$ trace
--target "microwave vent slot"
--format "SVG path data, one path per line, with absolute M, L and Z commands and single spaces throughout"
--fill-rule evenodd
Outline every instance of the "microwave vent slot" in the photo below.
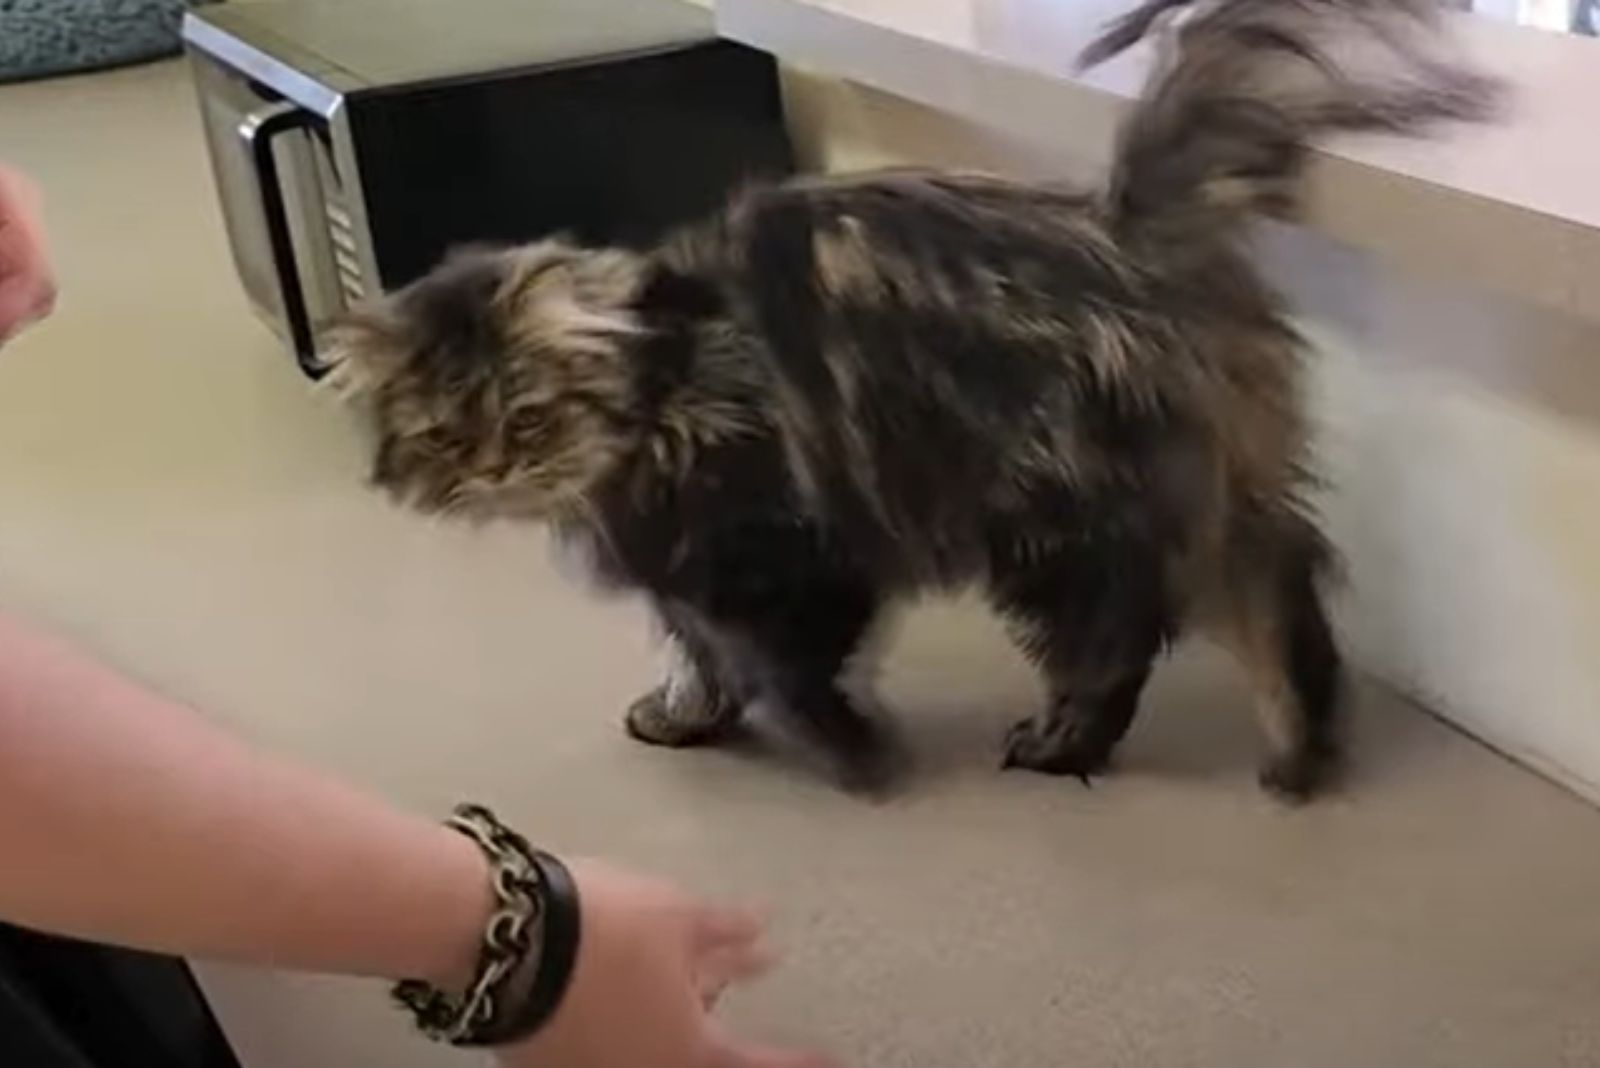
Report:
M 324 204 L 330 239 L 333 246 L 333 258 L 340 288 L 348 303 L 363 300 L 367 294 L 364 274 L 359 261 L 359 250 L 350 213 L 330 198 Z
M 313 156 L 316 165 L 324 215 L 336 279 L 342 302 L 346 306 L 364 299 L 367 294 L 366 277 L 361 265 L 362 258 L 354 221 L 344 196 L 345 187 L 329 139 L 321 129 L 313 142 Z

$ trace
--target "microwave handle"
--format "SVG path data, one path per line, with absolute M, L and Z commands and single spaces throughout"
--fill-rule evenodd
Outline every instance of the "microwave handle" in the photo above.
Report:
M 278 103 L 250 112 L 240 123 L 238 131 L 254 167 L 274 270 L 279 281 L 282 307 L 294 355 L 305 374 L 318 379 L 328 370 L 317 357 L 313 329 L 295 255 L 281 179 L 273 148 L 275 137 L 287 131 L 307 128 L 312 123 L 312 115 L 289 103 Z

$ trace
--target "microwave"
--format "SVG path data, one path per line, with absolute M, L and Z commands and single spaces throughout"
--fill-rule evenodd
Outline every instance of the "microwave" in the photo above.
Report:
M 782 176 L 792 167 L 776 68 L 770 56 L 715 36 L 710 12 L 690 0 L 245 0 L 195 9 L 186 16 L 183 33 L 234 265 L 252 306 L 282 338 L 308 376 L 320 375 L 315 339 L 324 321 L 369 295 L 404 286 L 461 243 L 526 241 L 557 232 L 585 242 L 639 245 L 716 208 L 736 186 Z

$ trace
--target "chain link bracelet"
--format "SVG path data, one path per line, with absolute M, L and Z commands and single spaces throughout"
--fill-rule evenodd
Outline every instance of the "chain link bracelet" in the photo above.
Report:
M 554 1015 L 568 986 L 575 963 L 580 930 L 578 893 L 567 869 L 553 857 L 535 849 L 482 805 L 460 805 L 445 825 L 473 840 L 488 859 L 495 906 L 486 924 L 474 977 L 463 994 L 451 994 L 423 980 L 404 980 L 393 987 L 394 999 L 413 1014 L 417 1026 L 427 1037 L 459 1046 L 501 1045 L 532 1035 Z

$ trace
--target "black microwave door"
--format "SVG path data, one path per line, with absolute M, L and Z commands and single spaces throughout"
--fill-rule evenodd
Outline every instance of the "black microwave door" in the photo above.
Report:
M 559 233 L 584 242 L 644 243 L 716 209 L 731 189 L 755 179 L 782 176 L 791 165 L 776 74 L 770 57 L 726 42 L 644 56 L 363 95 L 349 113 L 379 277 L 385 289 L 401 286 L 430 269 L 453 246 L 477 242 L 519 242 Z

